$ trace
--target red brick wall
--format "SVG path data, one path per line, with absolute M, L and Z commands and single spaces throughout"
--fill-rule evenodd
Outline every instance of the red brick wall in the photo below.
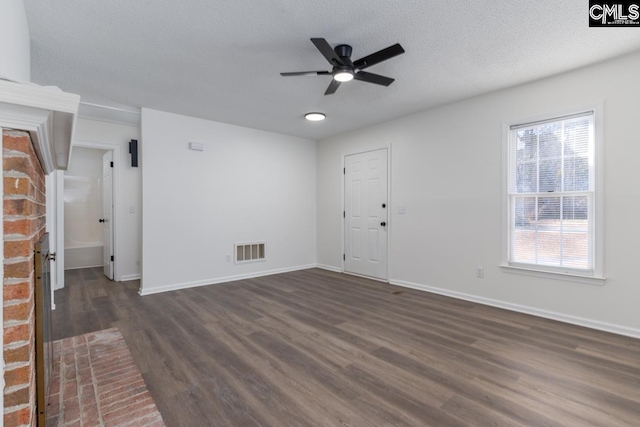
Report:
M 4 198 L 3 202 L 4 240 L 3 328 L 4 338 L 3 354 L 5 363 L 4 416 L 5 427 L 22 426 L 34 426 L 36 422 L 35 366 L 34 339 L 35 335 L 34 312 L 34 245 L 45 232 L 45 180 L 43 171 L 36 156 L 28 132 L 5 130 L 3 134 L 3 180 Z

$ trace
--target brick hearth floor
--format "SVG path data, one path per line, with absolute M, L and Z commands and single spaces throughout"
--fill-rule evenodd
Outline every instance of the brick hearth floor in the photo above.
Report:
M 105 330 L 65 339 L 54 342 L 54 370 L 51 382 L 49 406 L 47 417 L 47 427 L 101 427 L 118 426 L 141 427 L 164 427 L 165 425 L 155 404 L 121 334 L 117 328 Z

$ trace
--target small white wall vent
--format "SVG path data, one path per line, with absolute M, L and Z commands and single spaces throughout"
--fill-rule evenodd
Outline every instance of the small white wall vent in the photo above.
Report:
M 204 151 L 204 145 L 203 143 L 195 142 L 189 142 L 188 146 L 190 150 L 199 151 Z
M 235 249 L 235 264 L 262 261 L 266 260 L 266 242 L 254 242 L 250 243 L 236 244 L 234 245 Z

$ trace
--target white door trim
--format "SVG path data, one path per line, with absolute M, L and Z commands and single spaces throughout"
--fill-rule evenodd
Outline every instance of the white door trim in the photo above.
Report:
M 64 172 L 61 170 L 57 170 L 52 173 L 56 174 L 54 195 L 55 199 L 55 223 L 56 269 L 56 278 L 54 291 L 65 287 L 64 275 L 64 257 L 65 253 L 64 242 Z
M 107 143 L 79 140 L 74 140 L 73 146 L 113 151 L 114 164 L 113 173 L 113 227 L 114 245 L 113 249 L 115 262 L 114 263 L 114 281 L 121 281 L 121 275 L 119 266 L 120 254 L 120 237 L 119 233 L 120 213 L 118 208 L 119 200 L 119 173 L 121 154 L 120 156 L 121 145 Z M 59 196 L 57 205 L 58 211 L 58 224 L 59 224 L 57 240 L 62 253 L 64 252 L 64 198 Z M 61 275 L 59 271 L 59 276 L 58 287 L 64 287 L 64 257 L 60 257 Z M 64 180 L 62 179 L 57 183 L 62 189 L 60 194 L 64 194 Z
M 387 151 L 387 193 L 388 201 L 387 230 L 387 246 L 386 244 L 387 259 L 386 278 L 382 279 L 378 278 L 366 277 L 370 279 L 382 281 L 388 284 L 391 276 L 391 254 L 390 247 L 393 224 L 392 217 L 392 196 L 391 177 L 392 173 L 391 168 L 392 148 L 392 144 L 390 143 L 380 147 L 363 150 L 344 153 L 342 157 L 342 166 L 343 172 L 341 182 L 341 205 L 343 212 L 341 231 L 341 248 L 343 255 L 341 262 L 341 269 L 342 273 L 354 275 L 354 276 L 365 277 L 354 273 L 347 272 L 345 269 L 345 262 L 344 258 L 345 250 L 345 220 L 344 213 L 346 209 L 345 198 L 345 179 L 346 157 L 348 156 L 366 153 L 386 149 Z

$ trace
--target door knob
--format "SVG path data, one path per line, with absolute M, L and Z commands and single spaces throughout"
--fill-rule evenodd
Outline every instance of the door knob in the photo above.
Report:
M 382 205 L 382 208 L 386 208 L 386 204 L 384 202 Z
M 104 223 L 105 221 L 105 219 L 99 219 L 100 224 L 101 223 Z
M 380 225 L 384 227 L 385 225 L 386 227 L 386 222 L 381 222 L 381 224 Z

